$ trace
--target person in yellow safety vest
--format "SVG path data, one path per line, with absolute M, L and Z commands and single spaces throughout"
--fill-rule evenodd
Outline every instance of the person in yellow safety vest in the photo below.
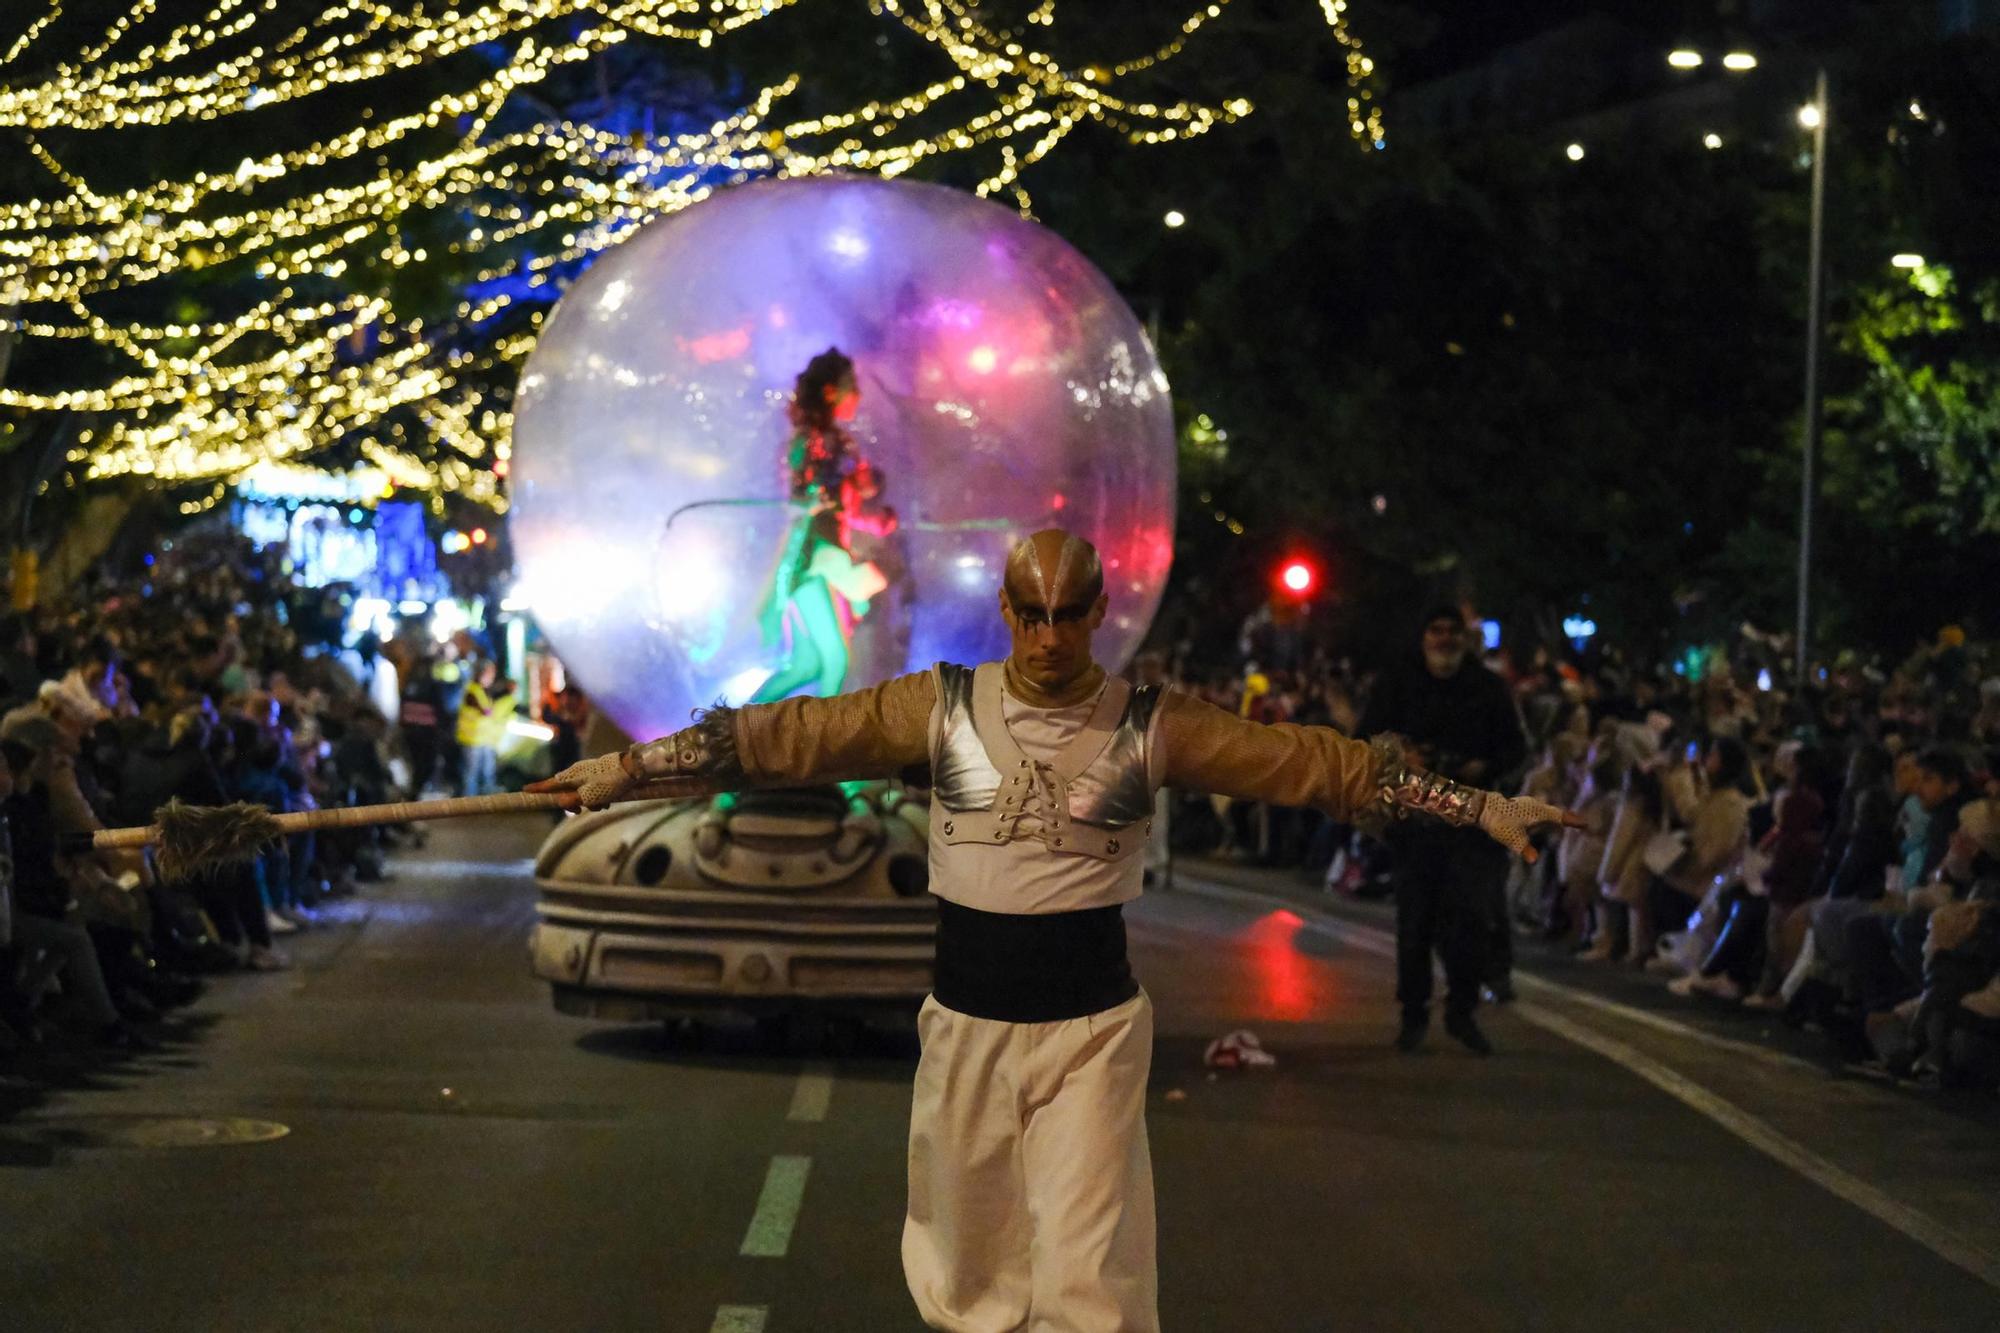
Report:
M 469 795 L 481 795 L 500 791 L 497 779 L 498 753 L 518 706 L 512 679 L 500 677 L 495 663 L 488 659 L 479 663 L 472 682 L 466 688 L 459 708 L 456 738 L 464 754 L 465 792 Z

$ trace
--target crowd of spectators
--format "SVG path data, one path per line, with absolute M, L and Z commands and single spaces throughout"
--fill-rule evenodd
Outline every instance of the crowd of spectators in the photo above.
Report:
M 500 791 L 500 755 L 521 705 L 514 680 L 502 674 L 493 658 L 477 656 L 457 637 L 439 644 L 422 635 L 401 635 L 384 649 L 395 669 L 398 682 L 398 738 L 414 790 L 459 795 L 485 795 Z M 580 754 L 578 739 L 590 707 L 580 690 L 566 684 L 557 689 L 552 680 L 541 701 L 543 713 L 562 743 L 554 748 L 563 756 Z
M 1484 655 L 1512 703 L 1526 760 L 1489 781 L 1578 811 L 1584 827 L 1544 836 L 1540 862 L 1515 868 L 1492 925 L 1566 943 L 1584 963 L 1657 975 L 1678 997 L 1769 1010 L 1822 1030 L 1843 1054 L 1949 1083 L 1995 1081 L 2000 1068 L 2000 721 L 2000 650 L 1948 629 L 1897 663 L 1845 654 L 1794 683 L 1769 644 L 1754 637 L 1668 667 L 1630 661 L 1613 651 Z M 166 885 L 145 853 L 94 851 L 88 835 L 105 826 L 143 824 L 170 798 L 205 805 L 246 800 L 279 811 L 393 800 L 402 790 L 491 791 L 516 700 L 512 684 L 463 644 L 414 635 L 341 653 L 339 618 L 283 575 L 280 555 L 219 532 L 164 546 L 137 579 L 96 578 L 52 609 L 0 617 L 0 1053 L 59 1033 L 116 1046 L 145 1045 L 150 1021 L 195 997 L 207 972 L 288 967 L 280 937 L 311 926 L 327 903 L 382 875 L 385 846 L 420 830 L 367 829 L 291 837 L 256 860 Z M 1331 890 L 1368 895 L 1391 883 L 1388 847 L 1313 813 L 1179 797 L 1172 824 L 1177 847 L 1310 868 Z M 1419 660 L 1369 672 L 1322 654 L 1296 653 L 1294 669 L 1262 669 L 1253 661 L 1206 671 L 1144 658 L 1139 668 L 1255 720 L 1329 724 L 1354 734 Z M 588 712 L 580 693 L 558 690 L 542 702 L 560 763 L 575 755 Z M 364 685 L 378 655 L 394 666 L 400 696 L 393 728 Z M 1504 999 L 1504 968 L 1487 982 Z
M 280 937 L 312 926 L 330 902 L 383 875 L 384 840 L 416 833 L 368 829 L 292 836 L 250 863 L 218 867 L 180 884 L 162 883 L 148 853 L 94 850 L 89 835 L 106 826 L 144 825 L 168 799 L 206 805 L 245 800 L 278 812 L 393 799 L 398 785 L 389 762 L 387 721 L 337 650 L 338 621 L 319 615 L 319 594 L 292 587 L 275 551 L 258 552 L 233 534 L 209 534 L 165 544 L 135 579 L 94 578 L 55 607 L 0 618 L 0 1054 L 56 1040 L 126 1047 L 150 1045 L 156 1019 L 195 998 L 206 974 L 236 969 L 281 970 L 290 965 Z
M 1579 811 L 1585 828 L 1544 834 L 1540 862 L 1516 867 L 1501 906 L 1513 930 L 1565 943 L 1584 963 L 1648 973 L 1685 1000 L 1771 1011 L 1797 1026 L 1820 1029 L 1841 1055 L 1949 1084 L 2000 1082 L 2000 713 L 2000 644 L 1976 644 L 1953 626 L 1896 662 L 1843 653 L 1796 683 L 1770 642 L 1754 637 L 1668 665 L 1630 661 L 1614 651 L 1485 653 L 1484 664 L 1508 685 L 1529 759 L 1492 783 Z M 1370 895 L 1387 890 L 1389 849 L 1316 814 L 1182 797 L 1175 808 L 1177 847 L 1309 869 L 1333 891 Z M 1360 728 L 1385 679 L 1418 664 L 1365 673 L 1349 663 L 1307 654 L 1297 670 L 1268 670 L 1249 660 L 1216 670 L 1173 670 L 1182 687 L 1252 718 Z

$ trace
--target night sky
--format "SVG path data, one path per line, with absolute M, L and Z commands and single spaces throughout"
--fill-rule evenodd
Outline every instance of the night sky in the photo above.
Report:
M 1353 23 L 1364 39 L 1390 47 L 1390 71 L 1396 82 L 1407 84 L 1475 63 L 1491 51 L 1593 13 L 1656 34 L 1664 39 L 1713 40 L 1741 34 L 1774 20 L 1789 25 L 1801 19 L 1827 19 L 1847 5 L 1841 0 L 1689 0 L 1356 0 L 1352 7 Z

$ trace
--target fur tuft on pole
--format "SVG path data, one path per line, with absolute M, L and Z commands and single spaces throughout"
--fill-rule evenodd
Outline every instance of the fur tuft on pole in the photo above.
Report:
M 172 799 L 154 814 L 159 833 L 155 860 L 161 879 L 171 882 L 190 878 L 215 866 L 252 860 L 261 850 L 280 839 L 283 830 L 270 811 L 259 805 L 240 803 L 215 807 L 191 806 Z

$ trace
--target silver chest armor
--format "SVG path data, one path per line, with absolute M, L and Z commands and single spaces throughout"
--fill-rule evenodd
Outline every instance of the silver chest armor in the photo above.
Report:
M 1110 678 L 1085 726 L 1052 762 L 1038 763 L 1021 752 L 1006 728 L 1001 705 L 1003 669 L 995 662 L 973 669 L 941 662 L 935 669 L 943 716 L 933 755 L 933 834 L 948 843 L 1003 843 L 1014 838 L 1030 792 L 1039 788 L 1043 839 L 1053 852 L 1121 861 L 1143 848 L 1154 805 L 1148 767 L 1148 733 L 1160 695 L 1158 687 L 1134 688 L 1116 677 Z

